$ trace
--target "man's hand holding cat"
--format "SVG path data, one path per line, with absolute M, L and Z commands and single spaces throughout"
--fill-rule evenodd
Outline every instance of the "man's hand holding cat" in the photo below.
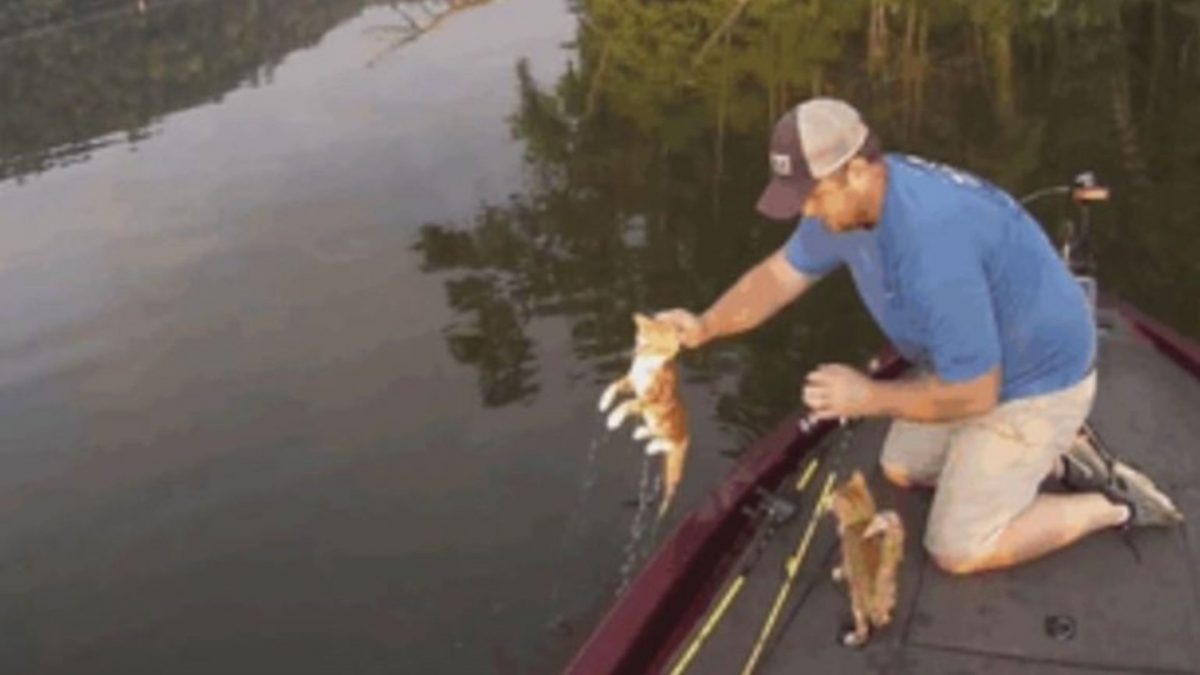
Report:
M 707 342 L 709 337 L 702 318 L 685 309 L 676 308 L 662 311 L 654 315 L 655 320 L 664 321 L 672 325 L 675 329 L 682 346 L 689 349 L 697 348 Z
M 802 398 L 816 419 L 831 419 L 861 417 L 875 414 L 873 393 L 874 385 L 872 379 L 852 367 L 840 364 L 823 364 L 807 376 Z

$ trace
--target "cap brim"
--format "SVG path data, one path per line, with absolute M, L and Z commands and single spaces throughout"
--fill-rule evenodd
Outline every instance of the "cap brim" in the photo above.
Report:
M 776 220 L 787 220 L 797 217 L 802 213 L 805 201 L 815 186 L 815 180 L 787 180 L 773 177 L 761 196 L 756 205 L 758 212 L 769 218 Z

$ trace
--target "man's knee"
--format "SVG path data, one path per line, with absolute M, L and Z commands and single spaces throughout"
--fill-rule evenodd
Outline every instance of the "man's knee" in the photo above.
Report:
M 882 472 L 889 482 L 897 486 L 905 488 L 915 487 L 916 483 L 908 470 L 904 466 L 881 460 L 880 465 Z
M 930 551 L 930 556 L 938 568 L 947 573 L 957 575 L 968 575 L 974 572 L 981 567 L 982 559 L 965 554 L 959 553 L 937 553 Z
M 926 535 L 924 542 L 925 549 L 938 568 L 950 574 L 961 575 L 971 574 L 986 566 L 992 552 L 990 547 L 984 545 L 980 542 L 972 542 L 965 537 L 958 539 L 952 543 L 947 541 L 942 537 L 934 537 Z

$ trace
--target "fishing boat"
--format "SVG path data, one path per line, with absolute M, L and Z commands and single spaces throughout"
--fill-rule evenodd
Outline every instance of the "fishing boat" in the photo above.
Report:
M 746 450 L 725 480 L 666 537 L 565 668 L 568 673 L 1039 673 L 1061 675 L 1089 673 L 1190 673 L 1200 671 L 1200 545 L 1187 526 L 1200 517 L 1200 346 L 1118 297 L 1097 291 L 1095 267 L 1088 248 L 1088 206 L 1108 196 L 1088 173 L 1070 183 L 1034 194 L 1071 194 L 1082 216 L 1063 239 L 1062 255 L 1091 298 L 1099 336 L 1097 399 L 1085 427 L 1094 442 L 1147 472 L 1184 512 L 1186 523 L 1173 528 L 1102 531 L 1049 556 L 1009 569 L 970 576 L 948 575 L 931 562 L 921 543 L 931 492 L 896 488 L 883 478 L 876 462 L 889 424 L 886 420 L 811 423 L 799 410 Z M 880 508 L 896 509 L 908 529 L 894 620 L 859 649 L 843 646 L 839 639 L 850 617 L 847 595 L 829 576 L 839 545 L 832 518 L 821 512 L 818 486 L 857 469 L 863 469 Z M 910 365 L 888 349 L 871 364 L 872 377 L 893 379 Z

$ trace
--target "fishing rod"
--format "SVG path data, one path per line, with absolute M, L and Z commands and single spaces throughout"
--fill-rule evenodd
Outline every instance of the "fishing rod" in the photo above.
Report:
M 690 665 L 704 643 L 721 620 L 734 600 L 742 590 L 751 572 L 778 528 L 793 517 L 797 509 L 792 503 L 759 488 L 758 493 L 762 499 L 756 509 L 744 509 L 750 516 L 758 518 L 754 536 L 748 545 L 737 575 L 724 591 L 720 599 L 671 671 L 669 675 L 682 675 Z M 813 458 L 803 474 L 811 479 L 819 460 Z M 802 491 L 807 484 L 802 478 L 797 488 Z
M 827 511 L 840 466 L 842 458 L 853 436 L 852 421 L 842 416 L 835 422 L 845 430 L 834 452 L 833 465 L 827 475 L 823 486 L 795 552 L 785 563 L 785 575 L 772 606 L 761 629 L 746 663 L 741 675 L 751 675 L 766 651 L 767 641 L 771 638 L 780 614 L 790 594 L 799 571 L 806 557 L 818 524 Z M 822 421 L 812 412 L 798 421 L 797 426 L 802 433 L 809 434 L 814 433 Z M 868 362 L 866 369 L 868 376 L 874 378 L 882 367 L 881 361 L 876 357 Z M 804 476 L 802 482 L 812 476 Z
M 725 588 L 717 602 L 670 671 L 670 675 L 682 675 L 686 670 L 742 590 L 751 572 L 778 526 L 789 520 L 794 515 L 796 507 L 760 488 L 758 492 L 762 499 L 757 511 L 748 514 L 759 518 L 754 537 L 748 547 L 736 576 Z M 796 550 L 785 562 L 785 578 L 742 674 L 749 674 L 763 655 L 766 643 L 772 632 L 799 570 L 806 556 L 817 526 L 826 511 L 837 473 L 834 469 L 828 473 Z M 802 494 L 810 485 L 828 450 L 808 462 L 797 481 L 795 490 Z M 797 428 L 803 435 L 811 435 L 817 432 L 822 421 L 811 412 L 797 421 Z M 880 359 L 874 358 L 868 362 L 866 369 L 869 376 L 874 377 L 882 366 Z M 838 445 L 838 455 L 844 450 L 851 435 L 847 434 Z M 846 428 L 848 421 L 845 417 L 835 422 Z M 835 458 L 835 464 L 840 464 L 840 459 Z
M 750 655 L 742 671 L 742 675 L 750 675 L 756 667 L 763 654 L 767 639 L 771 636 L 780 612 L 786 601 L 798 572 L 806 556 L 817 526 L 825 512 L 836 480 L 836 472 L 831 471 L 827 475 L 821 491 L 815 503 L 804 532 L 793 555 L 789 557 L 785 563 L 785 577 L 756 640 Z
M 737 575 L 726 587 L 721 597 L 705 620 L 672 669 L 669 675 L 682 675 L 690 665 L 702 646 L 725 615 L 734 600 L 740 594 L 752 570 L 779 526 L 785 523 L 794 516 L 797 509 L 791 502 L 780 498 L 761 488 L 756 489 L 762 500 L 757 509 L 747 514 L 752 516 L 757 515 L 760 520 Z M 795 488 L 798 494 L 802 495 L 812 482 L 827 453 L 828 449 L 810 459 L 797 480 Z M 822 513 L 822 506 L 827 500 L 829 486 L 837 472 L 832 472 L 827 477 L 825 486 L 815 502 L 814 510 L 806 527 L 806 532 L 812 532 Z M 813 432 L 818 422 L 812 413 L 798 422 L 801 431 L 806 434 Z M 797 569 L 804 558 L 808 545 L 804 542 L 803 549 L 791 558 L 796 562 L 788 569 Z M 873 373 L 880 365 L 873 359 L 867 367 Z M 777 617 L 767 619 L 772 625 Z M 768 625 L 765 629 L 769 632 L 772 626 Z M 811 533 L 806 537 L 811 540 Z

